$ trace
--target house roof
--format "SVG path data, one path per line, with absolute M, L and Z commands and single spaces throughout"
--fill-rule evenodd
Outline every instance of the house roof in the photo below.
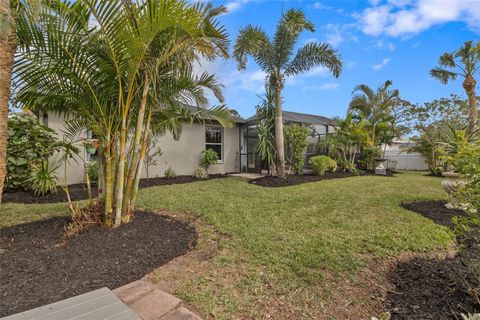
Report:
M 332 125 L 332 119 L 322 116 L 302 113 L 287 111 L 282 111 L 282 116 L 284 121 L 289 122 L 293 122 L 309 124 Z M 248 122 L 255 122 L 257 116 L 255 115 L 245 120 Z
M 241 117 L 235 109 L 230 109 L 228 110 L 232 111 L 231 116 L 232 117 L 231 120 L 235 123 L 244 123 L 247 121 Z M 195 106 L 189 105 L 184 105 L 187 106 L 189 108 L 192 113 L 193 113 L 199 110 L 199 108 Z

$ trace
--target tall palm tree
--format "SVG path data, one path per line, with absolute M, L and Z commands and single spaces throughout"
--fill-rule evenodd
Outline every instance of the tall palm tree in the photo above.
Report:
M 8 121 L 8 107 L 10 96 L 11 80 L 15 53 L 19 39 L 22 36 L 17 28 L 27 19 L 35 17 L 41 5 L 41 1 L 36 0 L 0 0 L 0 78 L 2 82 L 0 86 L 0 204 L 2 201 L 2 194 L 6 172 L 7 147 L 8 141 L 7 125 Z
M 240 30 L 234 49 L 234 56 L 240 70 L 246 69 L 247 57 L 251 56 L 260 67 L 267 75 L 266 84 L 275 95 L 275 133 L 277 164 L 279 177 L 285 178 L 285 164 L 283 135 L 282 102 L 281 92 L 284 87 L 285 79 L 291 76 L 296 76 L 317 66 L 322 66 L 328 69 L 335 77 L 339 76 L 342 70 L 342 62 L 338 53 L 330 45 L 323 43 L 309 43 L 300 48 L 294 56 L 293 52 L 300 34 L 304 31 L 314 32 L 314 24 L 306 19 L 304 13 L 300 10 L 290 9 L 280 19 L 274 36 L 272 40 L 261 27 L 248 26 Z
M 392 112 L 395 106 L 404 102 L 399 96 L 399 89 L 391 89 L 392 82 L 388 80 L 375 91 L 367 85 L 363 84 L 357 86 L 353 91 L 354 95 L 349 105 L 349 109 L 348 113 L 353 115 L 353 119 L 366 122 L 369 132 L 371 140 L 374 146 L 378 146 L 382 143 L 389 142 L 386 140 L 391 140 L 392 134 L 395 129 L 394 119 Z
M 451 53 L 445 53 L 439 57 L 439 66 L 430 70 L 430 75 L 441 82 L 442 84 L 446 84 L 457 79 L 458 76 L 464 79 L 462 85 L 468 97 L 469 107 L 469 131 L 473 132 L 478 124 L 478 104 L 476 94 L 476 81 L 475 76 L 480 68 L 480 40 L 475 44 L 471 41 L 466 41 L 461 48 Z
M 133 2 L 121 0 L 82 0 L 71 3 L 57 1 L 56 13 L 45 10 L 39 23 L 32 25 L 32 42 L 21 50 L 21 57 L 15 65 L 15 73 L 18 79 L 18 101 L 32 108 L 68 112 L 89 127 L 99 139 L 99 153 L 103 191 L 104 222 L 108 225 L 128 222 L 134 208 L 134 202 L 154 114 L 163 112 L 173 104 L 183 102 L 193 103 L 204 108 L 207 102 L 203 89 L 212 89 L 220 100 L 219 87 L 214 77 L 207 75 L 193 76 L 193 62 L 201 56 L 208 59 L 226 55 L 227 35 L 215 17 L 223 11 L 204 4 L 191 5 L 186 0 L 146 0 Z

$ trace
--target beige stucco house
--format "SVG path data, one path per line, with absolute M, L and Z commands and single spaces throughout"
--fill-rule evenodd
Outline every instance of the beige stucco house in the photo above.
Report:
M 225 128 L 215 123 L 195 123 L 191 125 L 185 123 L 179 140 L 175 140 L 170 133 L 155 137 L 155 145 L 161 149 L 161 155 L 155 157 L 154 164 L 149 165 L 148 172 L 149 177 L 163 177 L 166 169 L 170 167 L 179 175 L 192 175 L 195 169 L 198 168 L 201 157 L 201 152 L 206 149 L 214 149 L 217 153 L 220 160 L 209 168 L 209 174 L 241 172 L 258 172 L 262 169 L 259 165 L 255 151 L 258 134 L 256 130 L 255 117 L 245 119 L 235 117 L 233 127 Z M 334 127 L 329 118 L 313 115 L 284 111 L 283 115 L 285 123 L 301 123 L 309 125 L 312 130 L 312 142 L 316 141 L 318 136 L 324 135 L 334 131 Z M 81 140 L 91 138 L 89 131 L 80 133 L 76 146 L 81 150 L 77 160 L 73 160 L 68 163 L 66 168 L 68 184 L 84 183 L 84 164 L 95 160 L 95 156 L 87 153 Z M 39 118 L 42 123 L 57 132 L 57 138 L 62 139 L 65 131 L 65 116 L 54 113 L 40 113 Z M 65 167 L 61 165 L 57 172 L 60 179 L 64 178 Z M 146 177 L 146 170 L 143 170 L 143 177 Z

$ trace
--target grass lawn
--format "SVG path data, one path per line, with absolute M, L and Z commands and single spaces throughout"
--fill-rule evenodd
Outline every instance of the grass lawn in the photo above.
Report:
M 453 235 L 445 228 L 437 225 L 427 219 L 399 207 L 401 201 L 445 198 L 438 178 L 424 176 L 424 173 L 403 173 L 393 177 L 366 176 L 323 181 L 282 188 L 267 188 L 256 186 L 235 178 L 218 179 L 187 184 L 155 187 L 141 190 L 137 202 L 139 208 L 193 213 L 199 216 L 223 235 L 218 244 L 219 250 L 203 271 L 176 286 L 175 293 L 204 316 L 220 319 L 243 318 L 263 318 L 267 312 L 277 318 L 282 311 L 283 317 L 310 318 L 333 313 L 327 310 L 329 303 L 341 294 L 333 283 L 348 282 L 352 287 L 361 282 L 363 270 L 374 261 L 382 261 L 405 252 L 427 252 L 446 248 L 452 243 Z M 29 205 L 5 204 L 0 207 L 2 214 L 1 225 L 5 226 L 46 216 L 65 213 L 64 205 Z M 347 307 L 338 305 L 339 310 Z M 327 319 L 336 319 L 330 315 Z

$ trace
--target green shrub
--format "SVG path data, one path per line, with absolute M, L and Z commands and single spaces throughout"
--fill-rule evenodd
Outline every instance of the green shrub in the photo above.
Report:
M 217 163 L 218 159 L 218 155 L 217 154 L 214 150 L 210 149 L 205 149 L 207 150 L 202 151 L 202 158 L 200 162 L 200 167 L 204 168 L 206 171 L 210 165 Z
M 298 125 L 289 125 L 284 128 L 285 141 L 286 149 L 286 157 L 288 162 L 293 168 L 295 174 L 300 176 L 303 172 L 303 168 L 305 159 L 305 153 L 308 145 L 307 138 L 310 132 L 308 128 Z
M 196 169 L 193 174 L 193 177 L 197 179 L 207 179 L 208 177 L 207 173 L 205 168 L 201 167 L 200 167 Z
M 335 161 L 329 157 L 324 155 L 320 155 L 322 156 L 315 156 L 311 158 L 310 157 L 309 163 L 311 166 L 314 173 L 314 174 L 322 176 L 326 171 L 335 172 L 337 168 L 337 165 Z
M 97 185 L 98 183 L 98 163 L 97 161 L 93 161 L 87 164 L 87 173 L 90 180 L 90 183 L 93 185 Z
M 167 168 L 164 172 L 164 175 L 166 179 L 171 180 L 175 179 L 176 178 L 176 174 L 175 170 L 171 167 Z
M 454 204 L 467 211 L 470 215 L 467 217 L 459 218 L 455 219 L 457 231 L 469 231 L 471 227 L 478 228 L 480 233 L 480 143 L 468 144 L 466 143 L 459 147 L 454 159 L 454 164 L 457 171 L 459 172 L 462 182 L 459 186 L 458 190 L 453 195 Z
M 8 119 L 7 174 L 5 184 L 5 189 L 29 189 L 30 185 L 26 182 L 31 178 L 32 171 L 35 167 L 40 168 L 53 154 L 56 149 L 54 134 L 53 130 L 40 124 L 38 120 L 35 116 L 23 113 L 19 113 Z
M 51 166 L 48 161 L 44 161 L 41 165 L 36 166 L 32 168 L 31 174 L 30 178 L 25 181 L 29 186 L 30 190 L 31 188 L 37 196 L 42 195 L 49 193 L 56 193 L 57 189 L 58 182 L 55 171 L 60 165 Z

